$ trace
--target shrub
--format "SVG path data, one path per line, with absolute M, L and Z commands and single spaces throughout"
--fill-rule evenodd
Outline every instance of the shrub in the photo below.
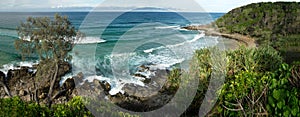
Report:
M 226 67 L 227 71 L 225 81 L 221 90 L 219 90 L 220 96 L 218 101 L 213 109 L 209 114 L 213 116 L 255 116 L 270 115 L 281 116 L 289 114 L 294 116 L 298 114 L 299 101 L 296 97 L 300 91 L 291 87 L 288 81 L 290 75 L 290 71 L 282 61 L 282 58 L 276 50 L 268 46 L 265 47 L 249 48 L 242 47 L 233 51 L 226 51 L 227 65 Z M 212 80 L 212 71 L 217 68 L 213 60 L 214 58 L 213 54 L 217 53 L 218 49 L 207 49 L 197 50 L 192 61 L 191 66 L 197 74 L 197 78 L 200 79 L 197 93 L 192 103 L 184 115 L 196 115 L 203 100 L 210 80 Z M 287 107 L 281 107 L 288 102 L 293 100 L 294 104 L 288 104 Z M 278 100 L 278 92 L 283 93 L 280 95 L 286 95 Z M 275 111 L 281 109 L 282 113 Z M 286 68 L 286 71 L 282 70 Z
M 276 76 L 271 79 L 271 81 L 268 92 L 268 99 L 267 108 L 268 112 L 270 115 L 281 116 L 300 116 L 300 100 L 298 97 L 300 91 L 298 88 L 294 87 L 289 83 L 288 79 L 290 78 L 291 74 L 291 66 L 290 68 L 288 64 L 282 64 L 279 69 L 275 72 L 276 74 Z
M 234 51 L 228 51 L 227 54 L 228 62 L 229 60 L 228 67 L 228 71 L 233 74 L 242 71 L 249 71 L 262 72 L 273 71 L 277 70 L 282 63 L 282 58 L 278 52 L 276 50 L 269 46 L 263 46 L 265 47 L 251 48 L 250 49 L 248 48 L 242 47 Z
M 270 74 L 263 74 L 255 72 L 246 71 L 242 71 L 237 74 L 233 76 L 226 77 L 226 81 L 221 91 L 221 94 L 219 98 L 219 102 L 216 107 L 217 112 L 214 112 L 214 114 L 226 116 L 252 116 L 263 115 L 267 113 L 265 106 L 265 99 L 267 92 L 268 84 L 269 86 L 268 81 L 272 75 Z
M 46 107 L 46 105 L 38 105 L 37 103 L 33 102 L 26 102 L 22 101 L 19 97 L 8 98 L 4 99 L 0 99 L 0 116 L 8 117 L 9 116 L 14 116 L 37 117 L 68 117 L 66 116 L 75 117 L 91 117 L 93 116 L 91 112 L 87 110 L 87 109 L 82 101 L 84 100 L 81 97 L 77 96 L 72 99 L 72 100 L 65 104 L 58 104 L 54 105 L 50 108 Z M 125 116 L 128 117 L 137 116 L 135 115 L 131 115 L 128 113 L 121 112 L 117 111 L 112 111 L 108 108 L 101 108 L 101 112 L 105 113 L 105 115 L 108 115 L 116 117 L 121 117 Z

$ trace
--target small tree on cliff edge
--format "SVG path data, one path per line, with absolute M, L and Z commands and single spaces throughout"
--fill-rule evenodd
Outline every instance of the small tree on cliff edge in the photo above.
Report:
M 17 50 L 21 52 L 23 59 L 32 55 L 39 56 L 40 62 L 38 67 L 36 76 L 38 80 L 36 84 L 45 85 L 50 85 L 48 90 L 48 94 L 47 96 L 49 107 L 51 106 L 52 100 L 53 87 L 54 87 L 56 80 L 57 82 L 59 67 L 60 63 L 67 61 L 71 59 L 71 57 L 68 53 L 71 51 L 74 46 L 74 42 L 78 40 L 82 36 L 81 33 L 76 32 L 74 27 L 71 24 L 71 23 L 66 16 L 61 16 L 56 13 L 53 19 L 46 17 L 38 17 L 34 18 L 32 17 L 28 17 L 27 21 L 20 24 L 20 25 L 17 29 L 20 39 L 15 41 L 15 46 Z

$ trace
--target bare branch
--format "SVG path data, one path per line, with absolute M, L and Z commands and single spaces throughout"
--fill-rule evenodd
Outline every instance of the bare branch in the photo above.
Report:
M 233 109 L 225 106 L 225 105 L 222 104 L 222 108 L 223 107 L 228 110 L 233 111 L 241 111 L 242 109 L 241 108 L 237 109 Z
M 1 80 L 0 82 L 0 85 L 2 85 L 4 89 L 4 90 L 9 97 L 13 97 L 12 96 L 8 88 L 5 83 L 4 84 Z

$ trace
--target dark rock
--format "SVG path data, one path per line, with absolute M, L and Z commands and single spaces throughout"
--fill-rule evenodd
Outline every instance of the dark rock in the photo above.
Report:
M 13 75 L 12 69 L 9 69 L 7 75 L 7 79 L 11 79 Z
M 73 90 L 75 87 L 75 82 L 73 78 L 68 78 L 64 83 L 63 85 L 64 89 L 69 90 Z
M 109 83 L 105 81 L 102 81 L 100 84 L 102 88 L 103 88 L 106 93 L 108 93 L 111 89 L 111 87 Z
M 141 74 L 138 73 L 133 75 L 136 77 L 139 77 L 143 83 L 147 84 L 151 82 L 151 78 L 147 78 L 147 77 Z
M 73 78 L 75 82 L 76 85 L 80 85 L 81 82 L 82 84 L 84 76 L 82 72 L 81 72 L 79 73 L 75 76 L 73 76 Z
M 132 84 L 127 84 L 121 89 L 125 92 L 124 94 L 118 93 L 119 94 L 113 96 L 109 96 L 109 100 L 110 99 L 112 103 L 114 103 L 123 108 L 128 109 L 133 111 L 137 111 L 141 112 L 154 110 L 159 108 L 163 106 L 169 102 L 171 100 L 175 93 L 171 93 L 167 91 L 169 91 L 165 86 L 168 74 L 167 71 L 163 70 L 158 70 L 154 71 L 156 72 L 155 76 L 151 76 L 151 80 L 148 84 L 144 84 L 147 86 L 139 86 Z
M 150 70 L 150 67 L 149 67 L 145 65 L 141 65 L 140 67 L 139 65 L 139 70 L 137 71 L 143 72 L 141 71 Z
M 4 83 L 5 83 L 5 75 L 1 70 L 0 72 L 0 81 Z
M 118 104 L 119 103 L 123 103 L 124 102 L 126 97 L 124 97 L 126 96 L 120 93 L 117 93 L 117 94 L 113 96 L 109 96 L 109 100 L 110 99 L 112 103 Z
M 139 73 L 135 73 L 137 74 L 135 74 L 133 75 L 137 77 L 148 78 L 144 75 Z
M 7 80 L 6 78 L 9 87 L 14 88 L 17 84 L 18 86 L 21 81 L 27 82 L 29 78 L 30 79 L 32 77 L 30 73 L 29 71 L 28 73 L 28 68 L 26 67 L 22 67 L 21 69 L 9 70 L 7 74 Z
M 64 62 L 59 65 L 60 66 L 58 71 L 58 75 L 59 77 L 64 75 L 70 72 L 71 72 L 71 66 L 68 62 Z

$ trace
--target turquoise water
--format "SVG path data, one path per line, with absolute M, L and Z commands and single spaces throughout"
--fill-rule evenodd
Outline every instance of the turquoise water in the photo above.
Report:
M 91 71 L 84 73 L 88 76 L 94 76 L 94 79 L 105 80 L 109 80 L 113 87 L 121 84 L 133 82 L 142 85 L 141 82 L 133 81 L 132 76 L 138 69 L 142 65 L 150 65 L 152 68 L 163 69 L 171 68 L 187 60 L 191 57 L 194 50 L 210 46 L 218 45 L 222 46 L 222 38 L 206 36 L 201 32 L 195 31 L 191 31 L 180 29 L 180 27 L 195 24 L 207 24 L 213 21 L 217 18 L 223 15 L 223 13 L 184 13 L 162 12 L 128 12 L 124 13 L 118 12 L 95 12 L 91 13 L 85 12 L 61 12 L 59 14 L 68 16 L 74 27 L 87 35 L 75 46 L 73 54 L 79 51 L 80 55 L 75 55 L 72 62 L 76 71 Z M 15 29 L 19 25 L 21 21 L 25 21 L 28 16 L 37 17 L 43 17 L 45 16 L 53 18 L 55 13 L 39 12 L 41 13 L 0 13 L 0 65 L 13 63 L 21 60 L 19 55 L 14 48 L 13 44 L 15 39 L 19 39 Z M 34 60 L 36 58 L 30 58 L 30 60 Z
M 112 12 L 98 12 L 94 13 L 82 12 L 63 12 L 59 14 L 68 16 L 74 26 L 81 31 L 85 33 L 91 40 L 96 39 L 102 39 L 107 41 L 104 43 L 99 43 L 97 50 L 101 50 L 101 52 L 97 52 L 97 56 L 102 58 L 106 55 L 112 51 L 112 48 L 119 39 L 125 32 L 134 27 L 140 24 L 149 23 L 154 23 L 156 22 L 167 25 L 166 26 L 154 25 L 150 25 L 139 28 L 141 30 L 125 35 L 128 37 L 127 41 L 141 40 L 141 38 L 157 38 L 150 34 L 149 35 L 149 30 L 158 30 L 165 31 L 164 33 L 161 32 L 156 34 L 157 37 L 162 36 L 168 36 L 179 32 L 171 32 L 167 34 L 165 30 L 177 30 L 181 33 L 185 34 L 185 36 L 189 36 L 188 38 L 192 39 L 197 32 L 180 30 L 179 31 L 179 27 L 188 25 L 192 23 L 199 24 L 206 24 L 219 17 L 223 15 L 223 13 L 213 13 L 209 14 L 203 13 L 180 13 L 182 14 L 166 12 L 168 13 L 154 12 L 130 12 L 126 13 Z M 42 13 L 16 13 L 2 12 L 0 15 L 0 52 L 1 56 L 0 61 L 0 65 L 8 64 L 12 61 L 19 61 L 20 57 L 15 50 L 14 45 L 14 40 L 18 37 L 17 33 L 15 29 L 19 25 L 21 21 L 25 21 L 27 17 L 31 16 L 34 17 L 53 17 L 54 13 L 40 12 Z M 146 44 L 145 47 L 140 49 L 148 49 L 157 45 L 148 46 Z M 184 16 L 180 15 L 184 14 Z

